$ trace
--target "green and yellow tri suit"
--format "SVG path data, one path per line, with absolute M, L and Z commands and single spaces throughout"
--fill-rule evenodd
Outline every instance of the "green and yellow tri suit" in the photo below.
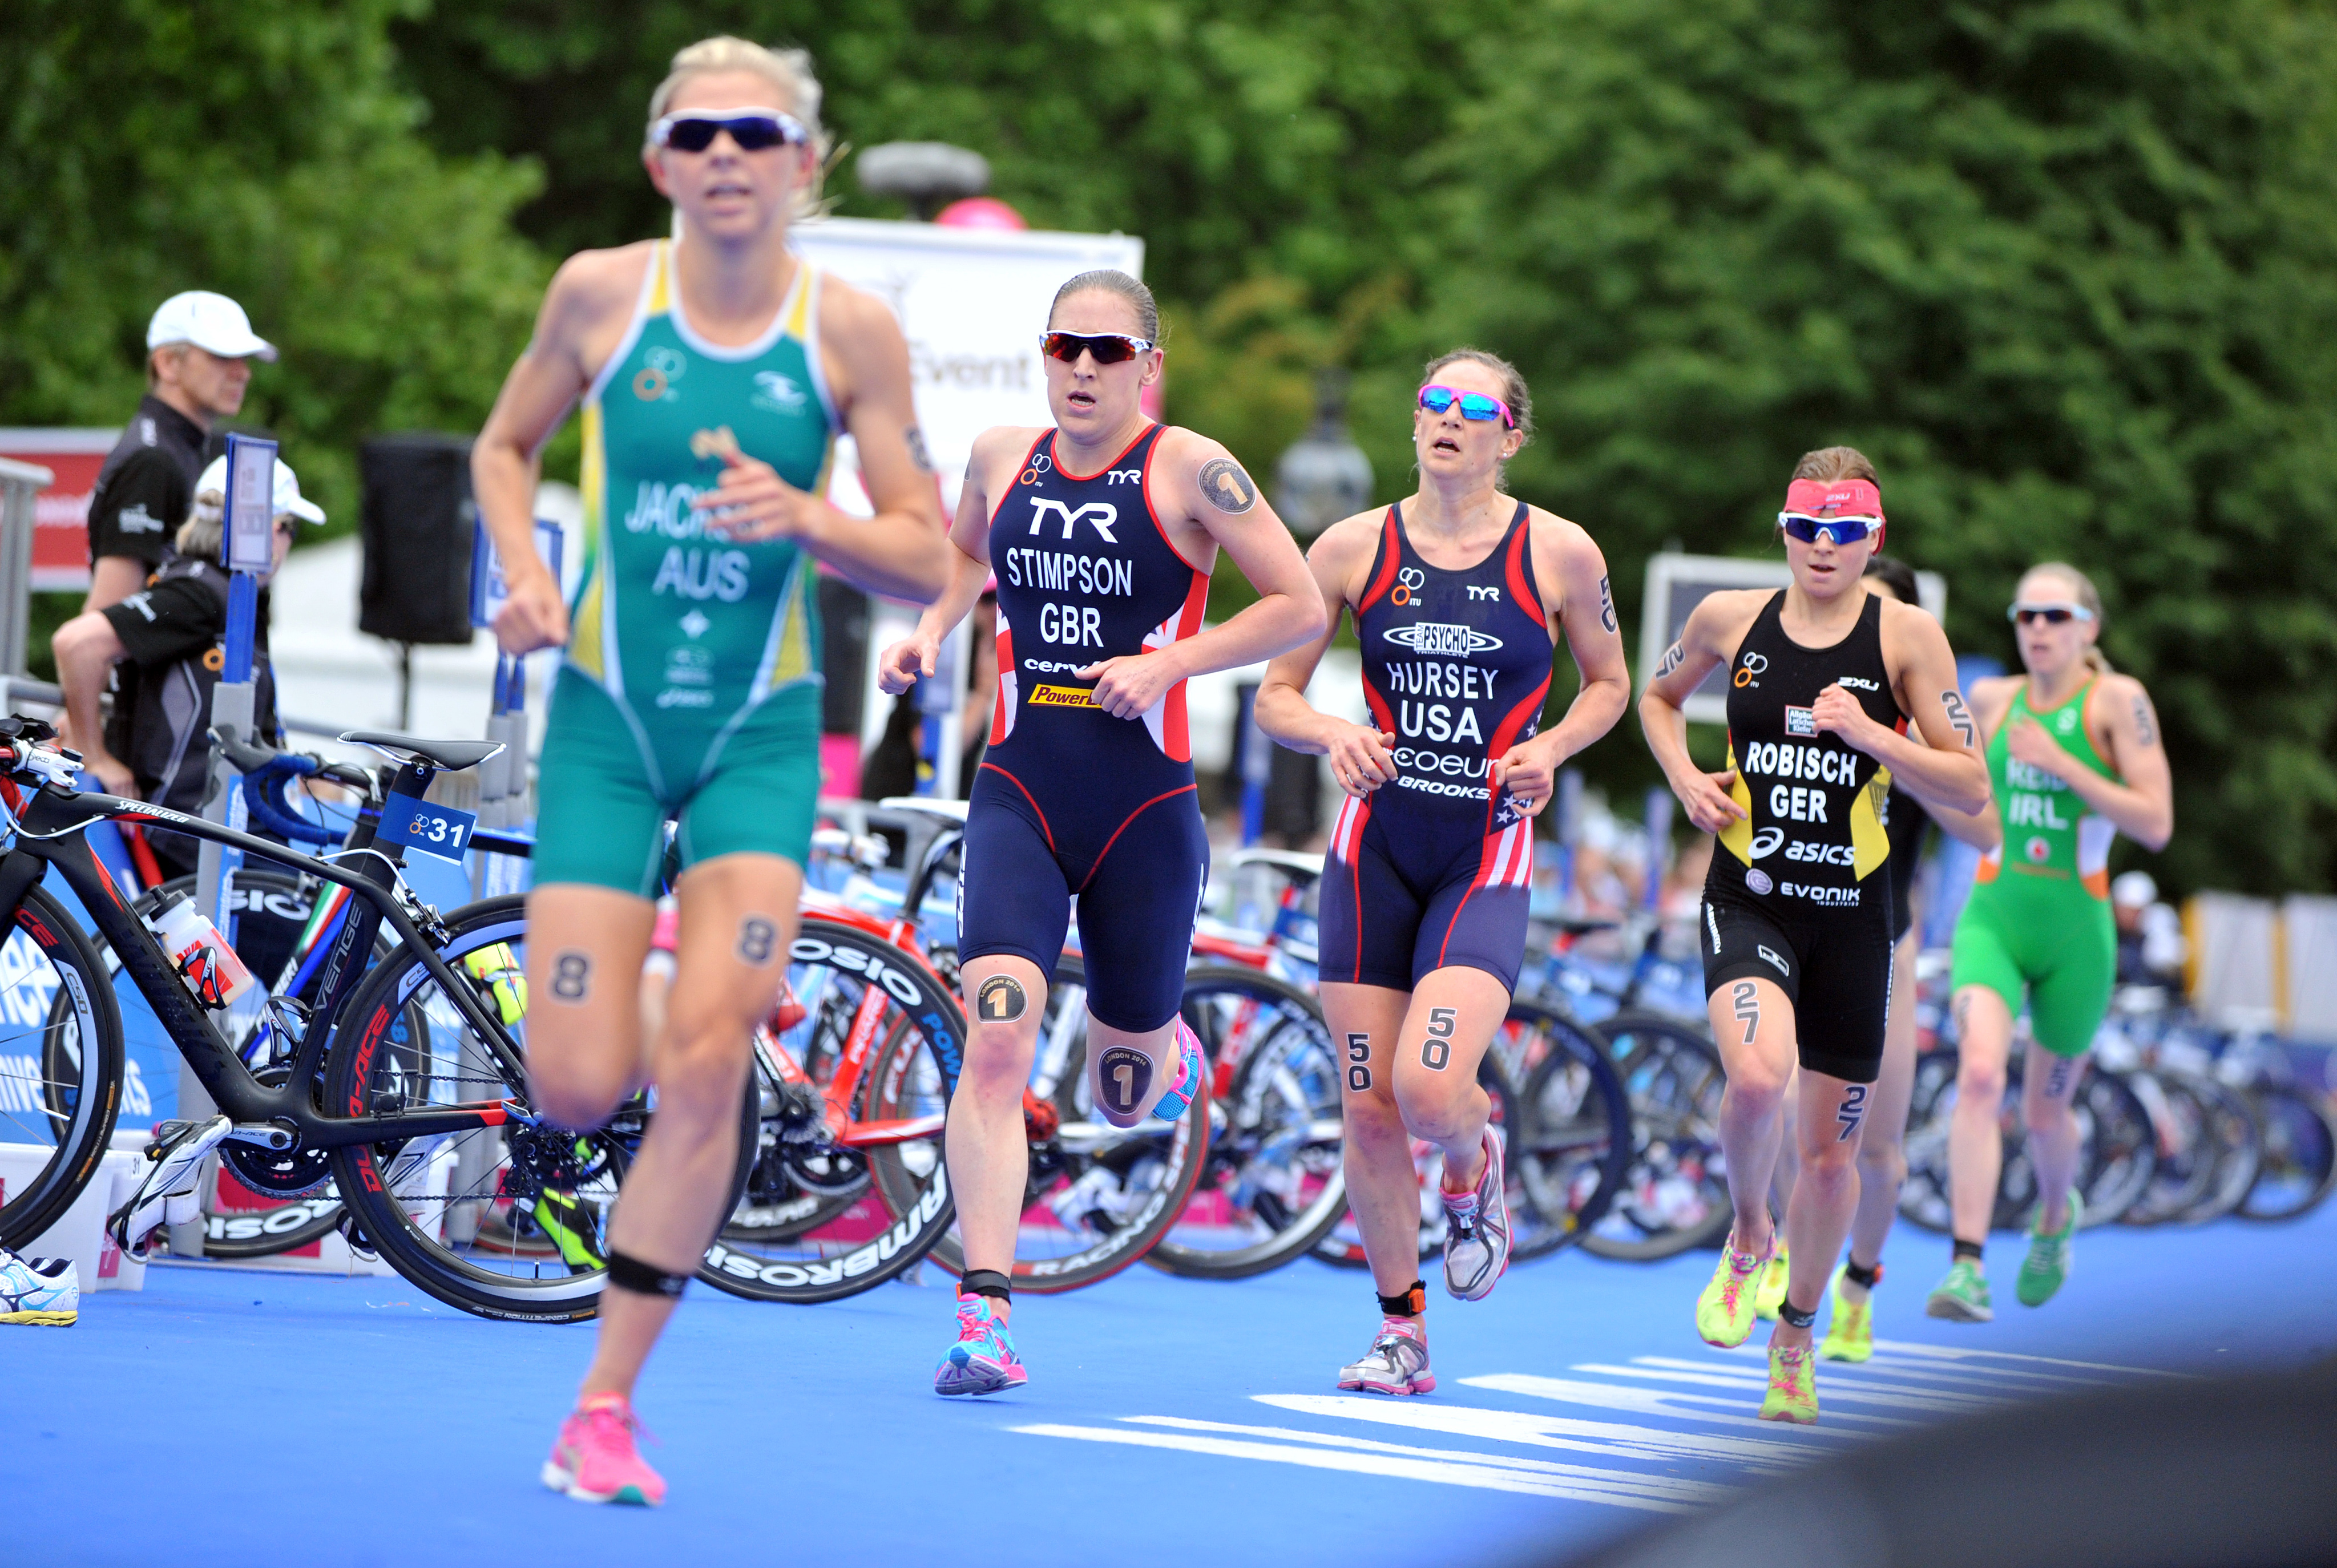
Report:
M 2010 758 L 2008 739 L 2015 723 L 2032 716 L 2068 752 L 2103 777 L 2117 775 L 2095 750 L 2083 719 L 2095 681 L 2058 707 L 2039 714 L 2030 709 L 2025 680 L 1988 749 L 1988 763 L 2004 831 L 2000 845 L 1985 858 L 1954 932 L 1951 986 L 1985 985 L 1997 991 L 2017 1018 L 2026 988 L 2036 1042 L 2058 1056 L 2074 1058 L 2088 1049 L 2107 1011 L 2116 980 L 2116 929 L 2108 898 L 2107 855 L 2117 829 L 2107 818 L 2092 813 L 2065 781 Z
M 591 884 L 650 897 L 658 890 L 665 822 L 674 820 L 682 865 L 744 851 L 807 858 L 819 782 L 820 644 L 814 560 L 792 541 L 732 542 L 706 531 L 691 500 L 719 486 L 730 446 L 769 463 L 792 486 L 822 494 L 838 422 L 824 376 L 818 343 L 819 277 L 804 262 L 769 329 L 754 343 L 731 349 L 706 342 L 686 322 L 674 279 L 671 244 L 657 242 L 629 332 L 582 400 L 584 556 L 567 653 L 553 695 L 541 763 L 534 881 Z

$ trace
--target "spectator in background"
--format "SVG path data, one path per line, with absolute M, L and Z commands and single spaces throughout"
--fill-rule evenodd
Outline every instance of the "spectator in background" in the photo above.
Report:
M 212 423 L 239 413 L 249 384 L 251 358 L 275 361 L 278 350 L 254 334 L 241 307 L 215 292 L 191 291 L 172 296 L 157 309 L 148 326 L 147 394 L 98 473 L 87 515 L 93 579 L 83 612 L 103 609 L 134 594 L 164 561 L 169 531 L 187 518 Z
M 193 488 L 191 515 L 176 534 L 176 552 L 147 587 L 115 604 L 85 612 L 58 628 L 52 646 L 73 728 L 86 737 L 99 735 L 97 701 L 116 660 L 138 667 L 137 697 L 126 725 L 126 760 L 101 744 L 86 749 L 85 767 L 105 790 L 199 815 L 205 793 L 211 694 L 221 677 L 228 618 L 228 572 L 221 567 L 227 462 L 221 457 L 204 470 Z M 301 497 L 294 472 L 279 460 L 273 472 L 275 533 L 270 577 L 281 567 L 299 521 L 324 522 L 323 511 Z M 268 597 L 263 588 L 254 633 L 255 726 L 263 740 L 279 741 L 273 680 L 267 657 Z M 197 844 L 181 835 L 152 830 L 149 837 L 166 876 L 190 874 L 195 869 Z
M 968 798 L 986 745 L 993 717 L 999 681 L 996 640 L 997 600 L 994 589 L 986 589 L 977 602 L 968 644 L 967 696 L 960 728 L 961 763 L 955 798 Z M 914 687 L 896 696 L 885 729 L 862 763 L 860 796 L 872 801 L 914 794 L 920 767 L 923 716 Z

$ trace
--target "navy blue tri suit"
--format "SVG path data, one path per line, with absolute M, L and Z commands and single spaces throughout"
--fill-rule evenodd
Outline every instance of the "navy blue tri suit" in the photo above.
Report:
M 1182 681 L 1136 719 L 1115 718 L 1099 707 L 1075 672 L 1104 660 L 1160 648 L 1199 631 L 1209 579 L 1171 545 L 1149 501 L 1149 466 L 1164 427 L 1154 424 L 1098 473 L 1080 478 L 1056 466 L 1053 430 L 1040 437 L 991 517 L 990 558 L 998 586 L 997 697 L 986 755 L 971 790 L 959 892 L 960 960 L 1002 954 L 1028 959 L 1052 981 L 1075 897 L 1091 1016 L 1117 1030 L 1148 1033 L 1176 1018 L 1209 852 L 1196 794 Z
M 1377 728 L 1396 734 L 1396 778 L 1366 797 L 1346 799 L 1334 826 L 1319 903 L 1320 979 L 1408 990 L 1439 967 L 1481 969 L 1514 990 L 1522 957 L 1532 868 L 1531 823 L 1510 794 L 1491 789 L 1491 764 L 1535 733 L 1549 687 L 1554 648 L 1530 559 L 1529 508 L 1522 502 L 1497 548 L 1470 568 L 1450 570 L 1431 565 L 1413 550 L 1399 507 L 1390 506 L 1366 589 L 1354 611 L 1362 648 L 1364 688 Z

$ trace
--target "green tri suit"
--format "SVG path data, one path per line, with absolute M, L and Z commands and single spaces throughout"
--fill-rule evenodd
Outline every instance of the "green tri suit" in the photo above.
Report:
M 535 883 L 585 883 L 648 897 L 658 891 L 665 823 L 674 820 L 682 865 L 747 851 L 806 861 L 819 785 L 820 681 L 815 562 L 793 541 L 731 542 L 706 530 L 690 501 L 719 486 L 730 447 L 769 463 L 788 484 L 823 493 L 837 422 L 822 369 L 817 337 L 819 278 L 805 261 L 767 333 L 737 349 L 709 344 L 691 330 L 681 309 L 669 241 L 656 243 L 631 327 L 582 400 L 584 555 L 567 652 L 552 701 L 540 769 Z
M 2088 1049 L 2108 1007 L 2115 983 L 2117 951 L 2115 923 L 2108 901 L 2107 854 L 2117 829 L 2107 818 L 2092 813 L 2065 781 L 2010 758 L 2009 739 L 2016 723 L 2034 717 L 2063 749 L 2104 777 L 2117 776 L 2092 745 L 2083 718 L 2095 680 L 2058 707 L 2039 714 L 2030 708 L 2025 680 L 1988 746 L 1988 763 L 2004 833 L 2000 846 L 1986 857 L 1954 932 L 1951 987 L 1984 984 L 2001 996 L 2017 1018 L 2027 989 L 2035 1041 L 2058 1057 L 2075 1058 Z

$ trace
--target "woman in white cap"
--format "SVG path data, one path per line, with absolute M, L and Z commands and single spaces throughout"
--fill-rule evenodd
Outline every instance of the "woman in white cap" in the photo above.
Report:
M 200 814 L 210 752 L 200 738 L 209 723 L 211 690 L 220 681 L 228 622 L 228 574 L 221 562 L 228 460 L 214 461 L 194 483 L 191 512 L 175 534 L 175 553 L 142 589 L 107 607 L 84 612 L 58 628 L 52 645 L 74 733 L 82 737 L 86 768 L 106 791 Z M 274 550 L 267 581 L 282 566 L 299 521 L 324 522 L 326 513 L 301 495 L 293 470 L 279 459 L 273 475 Z M 97 708 L 108 672 L 118 660 L 132 663 L 140 672 L 126 732 L 126 759 L 115 755 L 103 740 Z M 263 738 L 277 739 L 275 696 L 267 654 L 268 598 L 262 591 L 254 630 L 255 726 Z M 195 870 L 195 841 L 155 830 L 149 838 L 167 877 Z
M 147 394 L 103 465 L 93 491 L 88 518 L 93 580 L 83 611 L 102 609 L 136 592 L 165 559 L 170 531 L 187 517 L 209 433 L 216 421 L 235 416 L 241 407 L 250 376 L 250 359 L 276 360 L 276 347 L 256 336 L 242 307 L 223 295 L 198 290 L 173 295 L 153 313 L 147 333 Z

